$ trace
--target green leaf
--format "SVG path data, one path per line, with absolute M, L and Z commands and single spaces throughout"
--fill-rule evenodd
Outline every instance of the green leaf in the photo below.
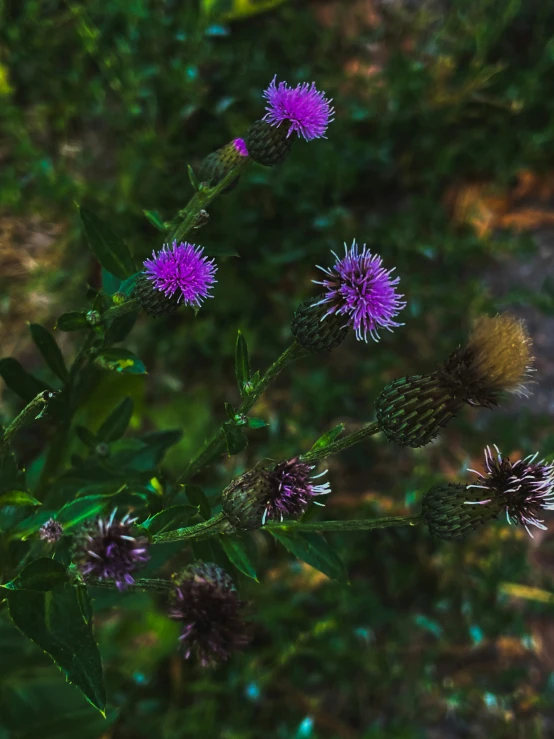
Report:
M 249 382 L 251 378 L 249 355 L 246 341 L 240 329 L 238 332 L 235 350 L 235 374 L 241 396 L 246 395 L 245 388 L 245 383 Z
M 85 235 L 91 249 L 102 266 L 113 275 L 124 280 L 136 271 L 133 258 L 124 241 L 106 224 L 90 211 L 80 206 L 79 210 Z
M 75 430 L 77 436 L 81 442 L 90 448 L 92 448 L 96 446 L 98 442 L 98 438 L 91 431 L 84 427 L 78 426 Z
M 257 581 L 256 571 L 243 542 L 235 536 L 219 535 L 219 541 L 225 553 L 233 565 L 241 572 L 247 576 Z
M 18 361 L 12 358 L 5 358 L 0 361 L 0 375 L 8 387 L 22 398 L 27 403 L 34 399 L 37 395 L 45 390 L 51 390 L 50 387 L 27 372 Z
M 191 166 L 192 165 L 187 165 L 187 168 L 189 179 L 195 191 L 199 191 L 199 183 L 197 178 Z
M 328 446 L 343 432 L 345 424 L 341 423 L 336 426 L 324 434 L 315 442 L 310 451 L 319 450 L 324 448 Z
M 39 558 L 27 565 L 15 579 L 5 584 L 3 587 L 10 590 L 27 590 L 45 592 L 50 591 L 59 586 L 65 584 L 68 580 L 68 576 L 67 569 L 58 561 L 48 558 Z
M 191 504 L 199 509 L 200 513 L 205 520 L 208 520 L 211 516 L 211 506 L 208 499 L 200 486 L 192 484 L 188 484 L 184 486 L 184 491 Z
M 347 578 L 343 562 L 323 537 L 319 533 L 305 532 L 286 532 L 279 530 L 274 530 L 268 527 L 266 530 L 289 551 L 296 557 L 322 572 L 330 578 L 344 582 Z
M 138 279 L 143 273 L 142 271 L 138 271 L 132 275 L 127 279 L 121 283 L 119 287 L 117 292 L 124 295 L 126 297 L 130 297 L 134 290 L 136 283 Z
M 88 328 L 88 324 L 86 318 L 86 314 L 81 312 L 73 312 L 75 311 L 62 314 L 57 320 L 55 328 L 65 332 L 69 332 Z
M 20 507 L 31 506 L 40 506 L 43 504 L 27 492 L 16 490 L 0 493 L 0 508 L 7 506 L 16 506 Z
M 18 469 L 14 454 L 9 450 L 4 449 L 4 452 L 0 451 L 0 493 L 22 490 L 26 487 L 24 472 Z
M 102 279 L 102 290 L 104 294 L 108 296 L 112 296 L 119 291 L 122 281 L 119 277 L 117 277 L 103 267 L 101 271 Z
M 248 439 L 242 430 L 236 426 L 225 423 L 223 426 L 229 456 L 237 454 L 244 450 L 248 444 Z
M 144 214 L 150 223 L 161 232 L 165 232 L 167 229 L 164 222 L 162 218 L 158 212 L 154 210 L 143 210 Z
M 170 531 L 188 526 L 190 521 L 198 512 L 198 508 L 194 506 L 184 504 L 182 505 L 175 505 L 161 511 L 140 524 L 141 527 L 147 529 L 151 535 L 157 534 L 163 532 Z
M 249 418 L 248 421 L 248 427 L 253 429 L 257 429 L 265 427 L 269 425 L 265 420 L 258 418 Z
M 103 351 L 95 357 L 95 363 L 102 368 L 127 374 L 146 374 L 147 370 L 143 362 L 128 350 L 116 348 L 111 348 Z
M 108 344 L 118 343 L 124 341 L 133 328 L 137 320 L 139 314 L 139 310 L 136 310 L 122 316 L 116 317 L 110 324 L 106 333 L 105 342 Z
M 102 423 L 97 432 L 97 437 L 100 441 L 111 442 L 121 438 L 125 432 L 130 422 L 133 411 L 134 405 L 132 398 L 126 397 L 114 410 L 106 420 Z
M 102 512 L 107 502 L 105 497 L 100 495 L 94 495 L 92 496 L 85 496 L 69 502 L 60 509 L 55 518 L 63 527 L 65 531 L 74 527 L 80 524 L 84 521 L 97 515 Z
M 49 368 L 65 383 L 68 377 L 68 373 L 62 353 L 56 341 L 50 332 L 45 328 L 39 324 L 30 324 L 30 330 L 33 340 L 43 357 Z
M 65 675 L 67 680 L 79 688 L 92 705 L 103 713 L 105 708 L 106 698 L 100 654 L 93 635 L 90 604 L 86 588 L 67 585 L 48 592 L 38 592 L 27 590 L 16 590 L 9 592 L 8 598 L 10 615 L 17 628 L 51 657 Z

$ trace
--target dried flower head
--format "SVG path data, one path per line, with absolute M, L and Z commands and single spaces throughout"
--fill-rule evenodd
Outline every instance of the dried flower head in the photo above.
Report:
M 50 543 L 55 543 L 62 537 L 63 531 L 62 525 L 52 518 L 51 518 L 41 526 L 39 530 L 39 538 Z
M 382 258 L 368 251 L 364 243 L 361 253 L 355 240 L 349 249 L 345 243 L 345 256 L 341 259 L 333 252 L 336 262 L 331 269 L 318 266 L 327 276 L 323 281 L 313 281 L 326 289 L 325 297 L 318 303 L 327 305 L 328 309 L 322 320 L 331 315 L 341 315 L 346 317 L 346 325 L 354 328 L 357 339 L 367 341 L 367 333 L 376 341 L 379 340 L 378 328 L 385 328 L 390 331 L 394 328 L 403 325 L 392 320 L 407 303 L 401 300 L 402 296 L 395 291 L 400 278 L 391 278 L 393 268 L 387 271 L 382 266 Z
M 185 658 L 196 657 L 204 668 L 226 660 L 235 652 L 240 650 L 250 641 L 249 626 L 243 615 L 244 603 L 240 600 L 232 580 L 226 572 L 213 563 L 199 563 L 188 567 L 176 581 L 176 586 L 172 598 L 170 617 L 182 622 L 183 626 L 180 638 L 184 651 Z
M 508 315 L 501 315 L 494 318 L 483 317 L 478 320 L 465 346 L 456 350 L 433 372 L 426 375 L 415 375 L 398 379 L 385 387 L 376 402 L 377 419 L 381 428 L 389 439 L 402 446 L 419 447 L 429 443 L 448 422 L 466 405 L 490 408 L 497 405 L 503 392 L 526 393 L 525 384 L 532 370 L 531 341 L 522 322 Z
M 115 508 L 108 520 L 98 517 L 93 524 L 83 530 L 77 539 L 74 551 L 74 558 L 85 579 L 113 580 L 118 590 L 123 590 L 134 583 L 133 574 L 149 560 L 149 555 L 147 550 L 148 540 L 144 537 L 136 537 L 131 534 L 132 526 L 137 519 L 126 515 L 120 521 L 115 518 L 117 510 Z
M 443 384 L 450 387 L 455 395 L 469 405 L 489 408 L 498 404 L 499 397 L 505 392 L 523 394 L 527 393 L 526 385 L 532 371 L 531 340 L 527 332 L 524 322 L 505 313 L 494 317 L 483 316 L 477 320 L 465 346 L 454 352 L 439 370 Z
M 329 482 L 320 483 L 314 481 L 326 474 L 327 470 L 315 476 L 311 474 L 315 466 L 301 461 L 297 457 L 287 461 L 281 461 L 273 467 L 254 469 L 242 475 L 228 486 L 223 493 L 223 511 L 231 523 L 237 528 L 248 530 L 258 528 L 271 520 L 282 520 L 286 517 L 297 518 L 303 514 L 311 502 L 320 505 L 324 505 L 313 499 L 319 496 L 331 493 Z
M 193 305 L 199 307 L 204 299 L 208 297 L 214 297 L 208 293 L 216 281 L 214 277 L 217 270 L 214 260 L 203 255 L 203 248 L 186 242 L 178 245 L 175 240 L 171 248 L 166 244 L 157 254 L 153 252 L 152 259 L 147 259 L 144 263 L 146 277 L 151 281 L 155 289 L 162 292 L 167 297 L 174 297 L 185 305 Z
M 287 135 L 289 136 L 295 131 L 307 141 L 317 138 L 326 138 L 325 134 L 329 124 L 333 119 L 334 108 L 329 104 L 333 101 L 326 98 L 324 93 L 317 90 L 314 83 L 310 85 L 306 83 L 300 84 L 293 88 L 289 87 L 284 81 L 276 85 L 276 75 L 263 94 L 268 103 L 263 120 L 273 126 L 278 126 L 285 121 L 290 122 Z
M 495 444 L 496 459 L 489 446 L 485 448 L 484 474 L 473 470 L 469 470 L 479 476 L 478 482 L 468 486 L 468 489 L 473 488 L 481 490 L 485 499 L 480 501 L 468 501 L 466 504 L 505 509 L 508 522 L 523 525 L 530 536 L 533 536 L 528 526 L 533 526 L 546 531 L 544 520 L 539 517 L 541 510 L 554 510 L 554 465 L 543 461 L 535 462 L 539 452 L 511 463 L 508 457 L 503 457 Z

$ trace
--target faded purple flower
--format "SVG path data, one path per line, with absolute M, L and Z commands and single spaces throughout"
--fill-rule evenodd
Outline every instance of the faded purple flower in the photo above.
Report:
M 203 248 L 187 242 L 178 244 L 174 241 L 171 249 L 167 243 L 157 254 L 153 252 L 152 259 L 147 259 L 144 263 L 146 277 L 151 280 L 155 288 L 169 297 L 177 294 L 180 301 L 187 305 L 194 305 L 199 307 L 204 299 L 208 297 L 214 297 L 208 293 L 215 282 L 214 276 L 217 270 L 214 260 L 203 256 Z
M 235 652 L 240 650 L 250 641 L 249 626 L 243 615 L 244 604 L 240 599 L 230 576 L 214 563 L 199 563 L 189 566 L 177 580 L 169 614 L 171 618 L 181 621 L 183 626 L 180 638 L 184 651 L 185 658 L 196 657 L 204 668 L 226 660 Z
M 392 269 L 387 271 L 382 266 L 382 259 L 377 255 L 372 255 L 364 243 L 360 253 L 355 239 L 349 249 L 345 243 L 345 256 L 341 259 L 333 252 L 336 262 L 331 269 L 318 266 L 328 277 L 322 281 L 312 281 L 326 288 L 325 298 L 314 305 L 328 304 L 329 309 L 322 319 L 333 314 L 347 316 L 346 325 L 354 328 L 357 339 L 367 341 L 367 333 L 375 342 L 379 340 L 378 328 L 385 328 L 390 331 L 394 328 L 404 325 L 392 320 L 406 304 L 395 290 L 400 278 L 391 278 Z
M 301 461 L 296 457 L 290 460 L 279 462 L 273 470 L 268 474 L 271 484 L 271 493 L 268 497 L 262 519 L 262 526 L 269 520 L 282 520 L 286 517 L 297 518 L 303 514 L 312 500 L 317 505 L 324 505 L 312 499 L 318 496 L 329 494 L 331 490 L 329 481 L 319 484 L 313 482 L 327 473 L 328 469 L 316 476 L 312 477 L 311 473 L 315 466 Z
M 469 485 L 468 488 L 482 489 L 486 499 L 481 501 L 466 501 L 470 505 L 497 505 L 505 509 L 508 522 L 523 525 L 529 535 L 533 537 L 529 527 L 531 525 L 546 531 L 543 519 L 538 518 L 541 510 L 554 510 L 554 465 L 543 461 L 535 462 L 539 452 L 512 463 L 507 457 L 503 457 L 495 444 L 496 460 L 488 445 L 485 450 L 484 474 L 471 469 L 479 478 L 478 484 Z
M 333 100 L 325 98 L 325 94 L 317 90 L 314 82 L 311 86 L 307 83 L 300 84 L 293 88 L 289 87 L 284 81 L 276 85 L 276 75 L 263 94 L 267 101 L 266 114 L 262 119 L 271 125 L 278 126 L 284 121 L 290 122 L 287 138 L 294 130 L 307 141 L 317 138 L 326 138 L 325 134 L 329 124 L 333 119 L 334 108 L 330 104 Z
M 239 156 L 247 157 L 249 154 L 245 141 L 241 138 L 236 138 L 232 142 L 236 151 L 241 155 Z
M 114 509 L 108 521 L 98 517 L 93 524 L 83 530 L 76 543 L 75 554 L 75 559 L 79 568 L 85 579 L 113 580 L 118 590 L 123 590 L 134 583 L 133 573 L 144 566 L 150 557 L 147 550 L 148 542 L 146 537 L 136 537 L 131 534 L 132 526 L 137 519 L 126 515 L 120 521 L 115 518 L 117 509 Z
M 39 530 L 39 538 L 50 543 L 55 543 L 62 537 L 63 531 L 62 525 L 52 518 L 51 518 L 41 526 Z

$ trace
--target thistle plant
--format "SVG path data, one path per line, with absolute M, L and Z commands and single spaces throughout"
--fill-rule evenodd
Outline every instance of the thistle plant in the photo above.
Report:
M 97 291 L 87 311 L 62 314 L 56 323 L 59 331 L 80 333 L 82 341 L 69 367 L 51 332 L 35 324 L 30 327 L 37 347 L 59 382 L 59 389 L 45 388 L 33 377 L 21 384 L 13 374 L 3 373 L 5 381 L 26 403 L 0 437 L 0 495 L 6 503 L 0 534 L 3 549 L 2 592 L 15 626 L 49 655 L 94 706 L 103 711 L 106 699 L 100 655 L 94 635 L 90 591 L 98 588 L 155 592 L 163 614 L 179 623 L 181 655 L 201 667 L 212 668 L 245 648 L 255 632 L 230 573 L 221 565 L 199 559 L 199 541 L 219 542 L 231 568 L 256 578 L 244 536 L 257 529 L 313 564 L 314 532 L 368 530 L 425 524 L 433 536 L 446 540 L 459 539 L 492 522 L 503 510 L 510 524 L 545 529 L 542 511 L 554 509 L 554 468 L 551 462 L 536 462 L 539 453 L 514 462 L 487 447 L 484 468 L 473 483 L 442 481 L 420 496 L 421 504 L 410 516 L 329 520 L 313 514 L 337 485 L 321 461 L 377 434 L 403 447 L 425 447 L 465 407 L 494 409 L 510 394 L 527 393 L 533 364 L 531 339 L 523 322 L 508 314 L 478 317 L 466 343 L 438 362 L 433 372 L 394 379 L 375 399 L 375 422 L 371 409 L 362 428 L 343 435 L 342 427 L 325 432 L 309 449 L 300 449 L 288 459 L 265 459 L 230 480 L 212 500 L 193 481 L 225 455 L 239 454 L 264 421 L 251 415 L 252 408 L 272 382 L 293 363 L 314 352 L 323 357 L 353 334 L 358 352 L 379 351 L 379 341 L 404 325 L 399 319 L 408 302 L 398 290 L 408 276 L 393 274 L 395 266 L 382 248 L 353 240 L 331 266 L 318 266 L 317 294 L 306 296 L 291 318 L 292 343 L 265 372 L 253 371 L 245 337 L 238 331 L 235 362 L 240 402 L 225 404 L 226 419 L 175 475 L 161 468 L 166 451 L 180 439 L 181 430 L 151 432 L 123 441 L 133 413 L 132 398 L 124 398 L 94 431 L 79 425 L 79 411 L 104 372 L 145 374 L 144 361 L 122 346 L 141 312 L 162 321 L 167 313 L 209 311 L 212 297 L 218 300 L 216 246 L 205 240 L 201 246 L 187 240 L 207 221 L 209 204 L 220 194 L 238 195 L 239 179 L 250 165 L 272 166 L 293 155 L 291 144 L 321 146 L 335 115 L 329 98 L 308 81 L 293 87 L 274 79 L 259 99 L 267 102 L 266 114 L 230 142 L 203 157 L 198 174 L 188 167 L 194 195 L 168 222 L 151 210 L 147 216 L 163 233 L 152 245 L 152 256 L 140 263 L 117 234 L 88 210 L 80 209 L 84 234 L 98 261 L 117 284 L 115 291 Z M 29 480 L 12 452 L 13 442 L 22 428 L 39 420 L 53 424 L 48 445 Z M 170 559 L 158 578 L 153 553 L 159 544 L 181 543 L 181 563 L 169 577 Z M 89 456 L 66 453 L 73 437 L 86 446 Z M 56 639 L 51 639 L 51 613 L 59 614 Z M 332 549 L 318 536 L 317 547 Z

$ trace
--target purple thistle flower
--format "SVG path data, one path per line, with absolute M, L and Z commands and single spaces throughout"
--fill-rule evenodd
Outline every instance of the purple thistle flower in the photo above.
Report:
M 188 567 L 177 581 L 169 614 L 170 618 L 182 621 L 183 627 L 180 638 L 186 660 L 194 655 L 204 668 L 226 660 L 235 652 L 243 648 L 249 641 L 249 624 L 245 621 L 242 613 L 244 604 L 240 599 L 230 576 L 218 566 L 212 563 L 199 563 Z
M 148 541 L 146 537 L 135 537 L 131 535 L 131 527 L 137 519 L 126 515 L 120 521 L 115 519 L 117 509 L 114 509 L 109 519 L 105 521 L 99 516 L 92 525 L 84 529 L 77 541 L 75 552 L 78 567 L 85 579 L 112 580 L 120 591 L 134 583 L 133 573 L 142 567 L 150 558 L 147 551 Z
M 488 445 L 485 450 L 484 474 L 471 469 L 479 478 L 478 484 L 469 485 L 468 488 L 475 488 L 484 490 L 485 501 L 466 501 L 470 505 L 479 505 L 496 504 L 505 509 L 508 522 L 523 525 L 529 535 L 534 538 L 528 526 L 532 525 L 546 531 L 543 519 L 537 518 L 541 510 L 554 510 L 554 465 L 543 462 L 535 462 L 539 452 L 512 463 L 507 457 L 502 457 L 498 448 L 494 445 L 497 455 L 495 459 Z
M 55 543 L 62 537 L 63 531 L 62 525 L 54 519 L 52 517 L 41 526 L 39 530 L 39 538 L 50 543 Z
M 292 88 L 282 81 L 277 87 L 276 76 L 263 94 L 268 103 L 266 107 L 267 113 L 262 119 L 271 125 L 278 126 L 284 121 L 290 121 L 290 126 L 287 137 L 295 131 L 307 141 L 317 138 L 326 138 L 325 134 L 329 124 L 333 119 L 334 108 L 329 104 L 333 101 L 325 98 L 325 94 L 317 90 L 314 82 L 311 86 L 307 83 L 300 84 Z
M 235 149 L 240 156 L 247 157 L 249 154 L 246 144 L 243 138 L 235 138 L 232 143 Z
M 391 278 L 393 268 L 387 271 L 382 266 L 382 258 L 368 251 L 364 244 L 360 253 L 355 239 L 349 249 L 345 243 L 345 255 L 342 259 L 332 252 L 337 261 L 331 269 L 318 266 L 327 276 L 326 280 L 312 282 L 323 286 L 326 290 L 325 298 L 313 305 L 329 304 L 329 309 L 321 320 L 332 314 L 349 316 L 346 325 L 354 328 L 357 339 L 367 341 L 368 332 L 374 341 L 379 341 L 378 328 L 385 328 L 390 331 L 395 327 L 403 326 L 392 320 L 406 304 L 402 299 L 403 295 L 397 294 L 395 288 L 400 278 Z
M 297 457 L 290 460 L 279 462 L 269 474 L 272 489 L 265 508 L 262 519 L 262 526 L 269 520 L 282 520 L 286 517 L 298 518 L 303 514 L 312 500 L 317 496 L 329 494 L 331 490 L 329 482 L 314 485 L 314 480 L 328 473 L 328 469 L 316 476 L 312 477 L 311 473 L 315 466 L 304 462 L 300 462 Z M 312 501 L 318 505 L 324 505 L 316 501 Z
M 154 251 L 151 259 L 147 259 L 144 263 L 146 277 L 151 280 L 155 288 L 170 297 L 177 293 L 185 305 L 194 305 L 199 307 L 204 299 L 208 297 L 214 297 L 208 293 L 215 282 L 214 276 L 217 270 L 214 260 L 203 256 L 203 248 L 187 242 L 178 244 L 174 241 L 171 249 L 167 243 L 158 253 Z

